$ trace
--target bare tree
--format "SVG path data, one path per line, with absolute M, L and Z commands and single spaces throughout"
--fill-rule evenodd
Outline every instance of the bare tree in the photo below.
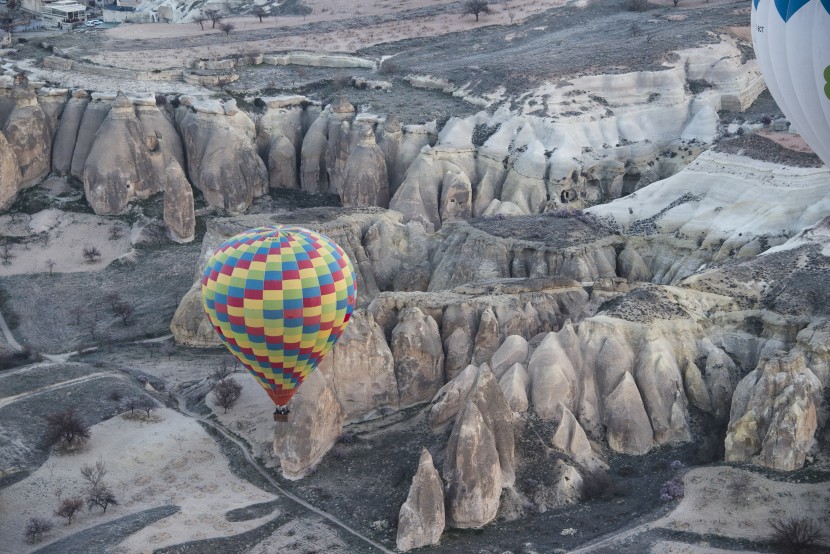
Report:
M 88 509 L 90 510 L 96 506 L 102 509 L 102 513 L 105 513 L 108 506 L 110 505 L 117 506 L 118 502 L 113 493 L 106 485 L 102 484 L 93 488 L 89 493 L 86 499 Z
M 119 410 L 123 411 L 130 410 L 131 415 L 138 407 L 138 397 L 130 397 L 126 397 L 122 399 L 119 405 Z
M 674 7 L 677 7 L 679 2 L 679 0 L 673 0 L 673 3 Z
M 33 517 L 28 520 L 25 529 L 25 534 L 26 538 L 29 543 L 36 543 L 41 541 L 44 535 L 50 532 L 53 527 L 53 523 L 48 519 L 40 517 Z
M 268 13 L 263 6 L 255 5 L 252 11 L 252 13 L 254 16 L 259 18 L 259 22 L 262 23 L 263 18 L 268 16 Z
M 235 25 L 229 22 L 224 22 L 219 25 L 221 31 L 225 33 L 227 37 L 236 27 L 235 26 Z
M 475 15 L 476 21 L 478 23 L 480 14 L 491 14 L 492 11 L 487 0 L 467 0 L 464 4 L 462 14 L 471 14 Z
M 194 14 L 193 19 L 192 19 L 194 23 L 199 24 L 202 31 L 204 30 L 204 23 L 209 19 L 201 12 L 195 15 Z
M 151 398 L 147 396 L 143 396 L 138 399 L 136 408 L 146 412 L 146 417 L 149 418 L 151 414 L 152 410 L 157 408 L 155 401 Z
M 212 24 L 212 28 L 215 28 L 217 24 L 221 22 L 224 18 L 224 15 L 217 9 L 208 9 L 204 11 L 204 15 L 210 20 Z
M 102 458 L 100 458 L 94 465 L 90 464 L 85 464 L 81 466 L 80 471 L 82 476 L 90 485 L 90 489 L 95 489 L 102 483 L 103 477 L 108 473 L 106 465 Z
M 218 366 L 213 369 L 210 373 L 209 377 L 217 381 L 223 381 L 230 375 L 234 372 L 234 367 L 228 363 L 227 359 L 223 359 Z
M 45 416 L 47 424 L 47 429 L 45 440 L 48 445 L 53 445 L 62 441 L 67 444 L 71 444 L 75 441 L 89 438 L 91 433 L 88 426 L 75 411 L 73 407 L 62 412 L 58 412 Z
M 82 317 L 86 314 L 86 307 L 82 305 L 71 307 L 70 312 L 72 316 L 73 316 L 75 320 L 74 325 L 80 326 L 82 321 Z
M 85 326 L 92 340 L 96 340 L 98 333 L 98 312 L 96 308 L 93 312 L 88 314 L 84 320 Z
M 134 312 L 135 308 L 135 304 L 129 301 L 124 300 L 120 300 L 112 306 L 113 314 L 120 317 L 124 326 L 128 326 L 128 321 Z
M 12 249 L 12 244 L 5 240 L 0 248 L 0 257 L 3 265 L 11 265 L 12 261 L 15 256 Z
M 79 497 L 69 498 L 63 499 L 54 514 L 56 516 L 65 518 L 67 521 L 67 525 L 71 525 L 72 518 L 83 508 L 83 500 Z
M 96 247 L 92 246 L 84 247 L 82 253 L 87 262 L 91 264 L 96 262 L 101 256 L 101 251 Z
M 213 391 L 215 403 L 224 409 L 224 413 L 227 413 L 227 410 L 233 407 L 240 396 L 242 389 L 241 385 L 232 378 L 228 378 L 215 385 Z
M 161 350 L 161 354 L 167 356 L 168 360 L 170 360 L 172 355 L 176 352 L 175 344 L 169 342 L 162 345 Z
M 54 274 L 53 273 L 54 267 L 56 262 L 52 259 L 50 258 L 46 260 L 45 264 L 50 275 Z
M 119 240 L 122 236 L 122 232 L 121 228 L 117 225 L 113 225 L 109 230 L 108 235 L 108 239 L 111 241 L 115 241 Z

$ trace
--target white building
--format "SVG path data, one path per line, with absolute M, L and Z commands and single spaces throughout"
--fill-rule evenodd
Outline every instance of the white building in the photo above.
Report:
M 73 0 L 23 0 L 22 7 L 25 11 L 29 12 L 41 18 L 45 27 L 67 28 L 82 23 L 86 20 L 86 6 Z

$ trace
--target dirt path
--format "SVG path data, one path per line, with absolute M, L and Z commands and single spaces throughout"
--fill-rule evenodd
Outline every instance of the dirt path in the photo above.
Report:
M 0 398 L 0 409 L 13 403 L 29 397 L 53 391 L 61 388 L 104 377 L 111 377 L 119 375 L 109 372 L 100 372 L 69 380 L 29 391 L 5 398 Z
M 205 425 L 209 426 L 233 443 L 241 450 L 247 462 L 276 490 L 285 497 L 293 501 L 314 513 L 322 517 L 370 545 L 374 548 L 386 554 L 392 554 L 392 552 L 363 534 L 347 525 L 332 515 L 317 508 L 282 488 L 266 469 L 261 466 L 253 457 L 247 447 L 240 441 L 230 434 L 221 426 L 186 408 L 186 400 L 180 395 L 176 395 L 178 410 L 183 414 Z

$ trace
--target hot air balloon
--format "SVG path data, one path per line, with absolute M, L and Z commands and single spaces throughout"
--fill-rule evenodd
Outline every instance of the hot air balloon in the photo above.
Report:
M 765 81 L 774 99 L 783 112 L 794 125 L 796 130 L 819 156 L 826 165 L 830 165 L 830 0 L 753 0 L 751 20 L 753 44 L 761 71 Z
M 250 229 L 224 242 L 207 262 L 202 279 L 203 307 L 210 321 L 229 350 L 255 377 L 277 407 L 274 416 L 275 421 L 287 421 L 286 405 L 303 381 L 331 349 L 346 328 L 356 301 L 356 284 L 352 264 L 341 248 L 328 237 L 304 228 L 291 226 L 275 226 Z

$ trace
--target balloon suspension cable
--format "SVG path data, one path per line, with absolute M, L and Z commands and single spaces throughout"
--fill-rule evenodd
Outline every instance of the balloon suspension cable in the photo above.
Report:
M 290 411 L 287 407 L 283 406 L 277 406 L 274 411 L 273 416 L 274 421 L 279 422 L 287 422 L 289 417 Z

